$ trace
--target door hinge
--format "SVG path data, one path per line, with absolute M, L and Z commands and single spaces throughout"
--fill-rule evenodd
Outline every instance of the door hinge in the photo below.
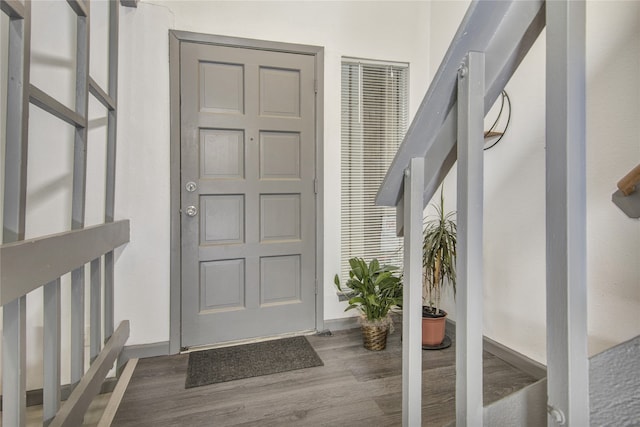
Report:
M 318 281 L 316 277 L 315 282 L 315 295 L 318 295 Z
M 316 79 L 314 79 L 314 93 L 317 94 L 318 92 L 318 80 Z
M 317 179 L 314 178 L 313 184 L 314 190 L 314 194 L 318 194 L 318 183 Z

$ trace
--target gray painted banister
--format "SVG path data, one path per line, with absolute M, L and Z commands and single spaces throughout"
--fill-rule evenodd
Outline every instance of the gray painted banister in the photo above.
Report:
M 129 220 L 114 221 L 118 55 L 118 30 L 119 2 L 109 2 L 108 17 L 108 89 L 102 89 L 89 75 L 89 45 L 90 2 L 86 0 L 70 0 L 66 2 L 76 16 L 75 39 L 69 42 L 75 50 L 75 109 L 71 108 L 30 82 L 31 32 L 31 0 L 0 0 L 0 12 L 8 16 L 9 29 L 6 33 L 8 49 L 7 61 L 0 64 L 7 73 L 6 116 L 3 193 L 3 243 L 0 247 L 0 304 L 3 308 L 2 347 L 2 424 L 6 426 L 26 426 L 26 389 L 27 293 L 43 287 L 43 425 L 77 425 L 129 335 L 128 321 L 114 333 L 113 280 L 114 250 L 129 241 Z M 74 144 L 70 230 L 56 234 L 25 239 L 25 226 L 27 214 L 27 165 L 30 105 L 37 106 L 52 116 L 74 126 Z M 108 116 L 105 182 L 104 224 L 85 228 L 85 212 L 87 208 L 87 131 L 88 101 L 90 94 L 106 107 Z M 61 388 L 60 380 L 61 352 L 61 277 L 71 272 L 70 331 L 71 350 L 65 362 L 71 365 L 70 379 L 75 389 L 70 400 L 60 410 Z M 84 283 L 85 265 L 91 263 L 90 322 L 92 364 L 86 374 L 84 369 L 85 289 Z M 101 351 L 103 330 L 108 342 Z M 104 301 L 100 298 L 104 282 Z M 73 415 L 65 419 L 65 412 Z M 52 25 L 55 19 L 47 17 Z
M 25 6 L 21 1 L 17 0 L 4 0 L 0 2 L 0 10 L 9 16 L 10 18 L 23 19 L 25 15 Z
M 129 336 L 130 331 L 129 320 L 122 322 L 105 345 L 104 349 L 96 359 L 68 399 L 58 412 L 55 418 L 48 427 L 72 427 L 82 425 L 84 414 L 95 396 L 99 393 L 101 385 L 107 374 L 114 364 L 117 358 Z
M 59 278 L 44 286 L 43 295 L 43 306 L 44 310 L 43 319 L 43 337 L 44 341 L 43 346 L 43 370 L 44 374 L 43 383 L 43 419 L 45 422 L 54 418 L 60 406 L 61 398 L 61 386 L 60 388 L 61 373 L 60 369 L 61 363 L 61 282 Z
M 114 222 L 116 154 L 117 140 L 118 71 L 119 15 L 119 6 L 117 2 L 109 2 L 109 20 L 110 26 L 108 47 L 109 76 L 107 92 L 113 104 L 108 110 L 107 117 L 106 177 L 105 186 L 105 198 L 104 219 L 106 223 Z M 104 331 L 105 337 L 111 337 L 114 327 L 114 253 L 111 251 L 105 254 L 104 265 L 104 299 L 104 314 L 105 326 Z
M 90 3 L 79 0 L 74 0 L 69 3 L 71 7 L 76 13 L 76 59 L 75 112 L 85 120 L 88 120 L 89 69 Z M 76 267 L 71 276 L 71 371 L 70 375 L 72 384 L 78 383 L 84 372 L 84 334 L 85 268 L 83 264 Z M 74 133 L 71 214 L 71 228 L 75 230 L 84 228 L 85 223 L 88 138 L 88 131 L 86 127 L 76 127 Z
M 122 220 L 115 222 L 61 233 L 48 236 L 5 244 L 0 246 L 0 304 L 4 305 L 79 267 L 128 242 L 129 238 L 129 220 Z
M 396 207 L 402 195 L 402 176 L 412 158 L 425 156 L 425 186 L 422 203 L 426 206 L 455 161 L 456 127 L 456 89 L 457 69 L 469 51 L 485 52 L 486 62 L 484 108 L 486 113 L 493 104 L 545 26 L 544 0 L 526 1 L 472 1 L 416 114 L 378 192 L 375 204 Z
M 85 380 L 92 382 L 85 388 L 89 391 L 76 398 L 79 405 L 71 410 L 71 414 L 84 413 L 97 391 L 106 374 L 112 366 L 129 335 L 128 321 L 111 346 L 107 344 L 101 351 L 102 341 L 101 257 L 129 241 L 129 220 L 125 220 L 49 236 L 0 245 L 0 297 L 4 311 L 4 383 L 19 385 L 16 391 L 9 387 L 5 387 L 3 396 L 4 424 L 22 426 L 25 422 L 25 372 L 26 364 L 24 343 L 26 334 L 26 294 L 41 287 L 38 283 L 47 282 L 44 286 L 43 325 L 44 350 L 43 385 L 43 420 L 46 424 L 57 419 L 59 413 L 61 393 L 60 374 L 61 352 L 61 305 L 60 276 L 90 262 L 91 269 L 90 316 L 90 351 L 92 366 L 86 375 L 83 369 L 77 382 L 83 381 L 92 370 L 97 372 L 97 377 Z M 74 415 L 68 419 L 74 420 L 61 425 L 74 425 L 78 418 Z M 93 369 L 94 363 L 107 364 Z M 84 319 L 82 319 L 82 331 L 84 334 Z
M 29 98 L 31 31 L 31 2 L 27 0 L 23 2 L 0 0 L 0 9 L 9 16 L 8 47 L 7 62 L 7 77 L 4 168 L 3 223 L 2 243 L 8 243 L 24 239 L 25 233 L 28 146 L 29 126 L 28 120 Z M 22 296 L 3 305 L 2 356 L 3 426 L 23 426 L 26 421 L 26 296 Z
M 88 14 L 88 9 L 86 4 L 84 0 L 67 0 L 68 3 L 77 16 L 83 17 L 87 17 L 89 13 Z
M 547 366 L 548 425 L 589 426 L 589 390 L 587 336 L 586 218 L 586 42 L 586 5 L 584 1 L 549 1 L 546 6 L 547 21 L 546 36 L 546 143 L 545 158 L 546 190 L 546 339 Z
M 29 92 L 30 102 L 69 124 L 78 128 L 86 128 L 87 122 L 83 116 L 73 111 L 58 101 L 35 86 L 31 85 Z
M 484 117 L 483 104 L 486 65 L 484 52 L 469 52 L 457 74 L 458 97 L 457 156 L 459 165 L 457 171 L 457 262 L 456 266 L 457 282 L 456 310 L 458 315 L 456 323 L 456 414 L 457 426 L 481 425 L 483 409 L 483 328 L 483 222 L 484 186 L 483 121 Z
M 548 425 L 589 425 L 589 385 L 586 346 L 586 325 L 585 158 L 585 1 L 477 1 L 472 2 L 423 100 L 378 192 L 376 204 L 397 207 L 397 218 L 411 206 L 406 199 L 404 172 L 415 159 L 424 158 L 423 206 L 427 205 L 454 163 L 458 159 L 458 216 L 462 255 L 460 261 L 461 276 L 482 277 L 482 127 L 471 125 L 470 116 L 483 118 L 543 29 L 547 24 L 547 152 L 547 342 L 549 415 L 535 414 L 547 419 Z M 481 285 L 468 295 L 458 294 L 458 315 L 468 329 L 458 334 L 457 361 L 457 426 L 481 426 L 483 422 L 482 399 L 482 361 L 476 350 L 482 338 L 481 321 Z M 485 55 L 484 89 L 472 92 L 463 86 L 456 86 L 459 70 L 466 56 Z M 399 222 L 398 234 L 415 233 L 418 238 L 422 232 Z M 477 162 L 468 161 L 468 154 L 465 150 L 480 151 Z M 410 334 L 408 348 L 419 345 L 415 337 Z M 536 404 L 524 409 L 543 410 L 537 397 Z M 417 366 L 408 377 L 419 376 L 421 371 Z M 466 247 L 465 237 L 473 238 L 473 246 Z M 539 383 L 534 394 L 538 395 L 542 387 Z M 405 244 L 405 257 L 411 249 Z M 473 260 L 473 268 L 465 264 Z M 414 394 L 408 398 L 422 398 Z M 420 253 L 409 253 L 413 258 Z
M 403 223 L 406 230 L 404 237 L 404 275 L 402 336 L 404 337 L 402 344 L 402 427 L 421 425 L 422 406 L 421 402 L 422 390 L 422 347 L 417 345 L 422 336 L 421 331 L 422 258 L 420 251 L 422 244 L 422 206 L 421 193 L 424 185 L 424 158 L 416 158 L 411 161 L 409 168 L 404 172 Z

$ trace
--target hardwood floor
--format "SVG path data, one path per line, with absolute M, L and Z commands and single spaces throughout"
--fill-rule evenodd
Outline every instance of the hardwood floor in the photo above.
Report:
M 379 353 L 363 349 L 359 329 L 334 332 L 333 336 L 309 336 L 308 339 L 324 362 L 324 366 L 188 389 L 184 388 L 188 355 L 165 356 L 140 360 L 112 425 L 117 426 L 383 426 L 401 426 L 401 345 L 399 332 L 390 335 L 387 349 Z M 444 426 L 455 420 L 455 342 L 449 349 L 423 352 L 423 426 Z M 484 404 L 486 405 L 535 381 L 533 378 L 485 351 L 484 358 Z

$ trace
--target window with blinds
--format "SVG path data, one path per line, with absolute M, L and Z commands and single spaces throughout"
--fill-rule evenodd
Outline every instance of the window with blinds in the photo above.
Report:
M 343 58 L 342 65 L 341 152 L 342 202 L 341 213 L 342 228 L 341 261 L 341 278 L 348 278 L 349 265 L 348 260 L 353 257 L 361 257 L 368 261 L 375 257 L 383 264 L 402 266 L 402 240 L 396 237 L 395 209 L 376 206 L 374 202 L 377 191 L 394 157 L 407 129 L 408 111 L 408 64 L 372 62 Z

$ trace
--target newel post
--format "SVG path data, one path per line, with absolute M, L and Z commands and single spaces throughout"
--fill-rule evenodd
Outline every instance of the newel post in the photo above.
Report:
M 458 72 L 458 119 L 457 148 L 458 152 L 457 203 L 458 251 L 457 261 L 456 330 L 456 423 L 458 427 L 467 426 L 482 426 L 483 416 L 482 338 L 483 334 L 483 264 L 483 140 L 485 61 L 484 52 L 469 52 Z
M 547 1 L 546 6 L 547 38 L 546 83 L 546 253 L 547 345 L 548 425 L 589 426 L 589 377 L 587 343 L 586 225 L 586 160 L 585 31 L 586 9 L 584 1 Z
M 404 196 L 400 203 L 403 204 L 404 248 L 403 326 L 403 338 L 402 389 L 403 427 L 421 426 L 422 372 L 422 336 L 421 332 L 422 288 L 422 230 L 423 208 L 424 172 L 424 158 L 411 158 L 410 167 L 405 170 L 404 185 Z

